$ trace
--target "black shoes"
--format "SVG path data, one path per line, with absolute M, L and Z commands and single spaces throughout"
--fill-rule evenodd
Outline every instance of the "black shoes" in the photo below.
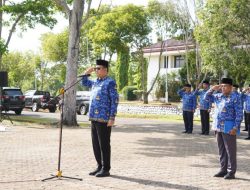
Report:
M 243 129 L 245 130 L 241 130 L 244 131 L 248 131 L 248 129 Z
M 193 132 L 189 131 L 184 131 L 181 133 L 185 133 L 190 134 Z
M 224 177 L 224 179 L 235 179 L 235 175 L 231 173 L 223 172 L 221 171 L 219 172 L 213 176 L 216 177 Z
M 227 172 L 223 172 L 222 171 L 218 172 L 218 173 L 213 176 L 215 177 L 223 177 L 227 175 Z
M 235 179 L 235 175 L 231 173 L 227 173 L 224 177 L 224 179 Z
M 89 173 L 89 175 L 94 175 L 92 176 L 96 175 L 100 170 L 101 172 L 101 168 L 98 168 L 96 169 L 92 172 Z
M 105 177 L 110 176 L 110 175 L 109 171 L 108 171 L 101 169 L 98 173 L 97 172 L 95 176 L 98 177 Z
M 250 140 L 250 137 L 246 137 L 248 138 L 245 138 L 245 140 Z

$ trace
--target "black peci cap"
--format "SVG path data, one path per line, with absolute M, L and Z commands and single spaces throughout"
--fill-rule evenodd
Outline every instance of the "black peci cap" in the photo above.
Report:
M 227 84 L 232 85 L 233 81 L 231 78 L 222 78 L 221 80 L 221 84 Z
M 100 65 L 106 68 L 110 67 L 109 66 L 109 62 L 108 61 L 99 59 L 100 60 L 96 60 L 96 65 Z
M 187 83 L 187 84 L 184 85 L 184 87 L 191 87 L 191 85 Z
M 209 81 L 207 80 L 205 80 L 201 83 L 208 84 L 209 84 Z

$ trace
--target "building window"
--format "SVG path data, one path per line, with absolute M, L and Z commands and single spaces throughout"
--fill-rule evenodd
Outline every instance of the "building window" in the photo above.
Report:
M 168 56 L 164 56 L 164 67 L 162 68 L 169 68 L 168 63 Z
M 184 66 L 185 62 L 184 57 L 182 56 L 175 56 L 174 63 L 174 68 L 180 68 Z

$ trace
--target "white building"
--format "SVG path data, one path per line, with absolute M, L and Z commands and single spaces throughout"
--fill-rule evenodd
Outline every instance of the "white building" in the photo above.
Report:
M 147 80 L 147 89 L 149 90 L 153 81 L 155 78 L 157 74 L 159 68 L 159 64 L 160 54 L 162 52 L 161 58 L 160 69 L 160 75 L 167 74 L 165 73 L 177 72 L 180 68 L 184 66 L 185 62 L 185 57 L 184 57 L 186 49 L 194 49 L 194 45 L 192 42 L 188 42 L 185 46 L 185 42 L 183 41 L 176 40 L 172 39 L 169 39 L 165 41 L 161 49 L 161 42 L 152 45 L 143 49 L 144 55 L 144 57 L 148 59 L 148 63 L 149 63 L 148 67 Z M 148 98 L 152 101 L 153 100 L 155 100 L 154 93 L 154 89 L 150 94 Z

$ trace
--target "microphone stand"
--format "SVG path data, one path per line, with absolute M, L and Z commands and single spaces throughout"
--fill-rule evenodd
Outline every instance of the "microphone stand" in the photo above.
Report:
M 60 125 L 59 142 L 59 147 L 58 162 L 58 166 L 57 173 L 58 174 L 54 175 L 51 174 L 52 177 L 44 178 L 46 179 L 40 180 L 43 182 L 52 179 L 56 178 L 60 179 L 65 178 L 69 179 L 73 179 L 82 181 L 82 179 L 81 178 L 77 178 L 73 177 L 65 176 L 62 175 L 61 164 L 61 157 L 62 141 L 62 135 L 63 121 L 64 99 L 64 95 L 66 91 L 75 85 L 82 80 L 82 78 L 78 80 L 77 81 L 67 88 L 66 89 L 62 88 L 60 90 L 60 94 L 55 97 L 55 98 L 61 95 L 62 95 L 61 113 L 60 116 Z

